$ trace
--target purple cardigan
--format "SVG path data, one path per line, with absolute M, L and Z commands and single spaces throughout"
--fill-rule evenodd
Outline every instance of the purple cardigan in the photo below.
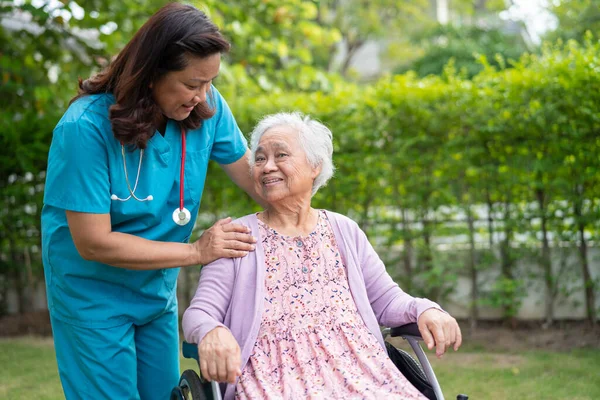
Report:
M 241 370 L 243 370 L 253 350 L 259 330 L 263 311 L 265 270 L 264 265 L 264 250 L 260 239 L 256 215 L 252 214 L 234 221 L 251 228 L 252 234 L 258 238 L 255 251 L 242 258 L 229 259 L 223 258 L 206 265 L 202 269 L 197 291 L 183 317 L 182 325 L 185 339 L 191 343 L 199 343 L 209 331 L 219 326 L 227 327 L 239 343 L 241 350 Z M 393 327 L 416 322 L 421 313 L 430 308 L 442 309 L 435 303 L 426 299 L 415 298 L 403 292 L 387 273 L 383 263 L 369 242 L 365 234 L 353 220 L 337 213 L 325 211 L 331 224 L 347 273 L 349 287 L 359 312 L 367 327 L 385 349 L 384 339 L 378 325 Z M 234 398 L 235 385 L 228 384 L 223 399 Z

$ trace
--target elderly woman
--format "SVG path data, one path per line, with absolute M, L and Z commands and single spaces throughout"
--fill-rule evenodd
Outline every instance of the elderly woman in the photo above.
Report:
M 257 193 L 267 205 L 264 211 L 241 218 L 236 222 L 249 227 L 257 239 L 256 250 L 241 258 L 220 259 L 203 267 L 196 295 L 183 316 L 183 328 L 186 340 L 198 344 L 201 372 L 206 379 L 227 383 L 224 399 L 281 398 L 289 399 L 312 398 L 420 399 L 424 398 L 403 376 L 388 357 L 379 325 L 394 326 L 417 322 L 426 344 L 440 356 L 452 345 L 456 351 L 461 343 L 461 333 L 456 321 L 433 302 L 407 295 L 393 281 L 365 235 L 354 221 L 337 213 L 311 208 L 311 197 L 333 174 L 331 132 L 325 126 L 298 113 L 281 113 L 264 118 L 253 131 L 251 141 L 251 175 Z

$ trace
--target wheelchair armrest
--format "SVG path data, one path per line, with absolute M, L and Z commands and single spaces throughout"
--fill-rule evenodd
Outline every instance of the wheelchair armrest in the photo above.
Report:
M 195 360 L 199 362 L 199 360 L 198 349 L 197 344 L 191 343 L 184 341 L 182 344 L 182 353 L 185 358 L 195 359 Z
M 410 336 L 420 340 L 422 340 L 421 334 L 416 323 L 412 323 L 396 327 L 391 328 L 390 333 L 391 337 L 396 337 L 400 336 L 403 337 Z

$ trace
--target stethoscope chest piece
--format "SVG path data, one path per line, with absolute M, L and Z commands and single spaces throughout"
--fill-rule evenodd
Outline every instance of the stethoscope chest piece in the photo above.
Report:
M 190 211 L 186 208 L 181 208 L 177 207 L 173 212 L 172 217 L 174 222 L 178 225 L 183 226 L 189 223 L 191 219 L 191 215 Z

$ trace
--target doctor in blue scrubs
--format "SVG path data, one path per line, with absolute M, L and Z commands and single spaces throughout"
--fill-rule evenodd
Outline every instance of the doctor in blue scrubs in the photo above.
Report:
M 221 54 L 229 51 L 229 44 L 210 20 L 194 7 L 171 2 L 154 14 L 106 69 L 80 84 L 80 90 L 55 128 L 49 155 L 42 218 L 43 257 L 48 300 L 60 376 L 66 399 L 167 399 L 179 378 L 179 347 L 176 284 L 179 267 L 206 264 L 221 257 L 240 257 L 254 250 L 254 239 L 245 227 L 233 224 L 227 219 L 219 221 L 193 243 L 189 241 L 203 191 L 209 159 L 216 160 L 238 186 L 254 197 L 249 177 L 247 144 L 236 123 L 227 104 L 211 83 L 219 71 Z

